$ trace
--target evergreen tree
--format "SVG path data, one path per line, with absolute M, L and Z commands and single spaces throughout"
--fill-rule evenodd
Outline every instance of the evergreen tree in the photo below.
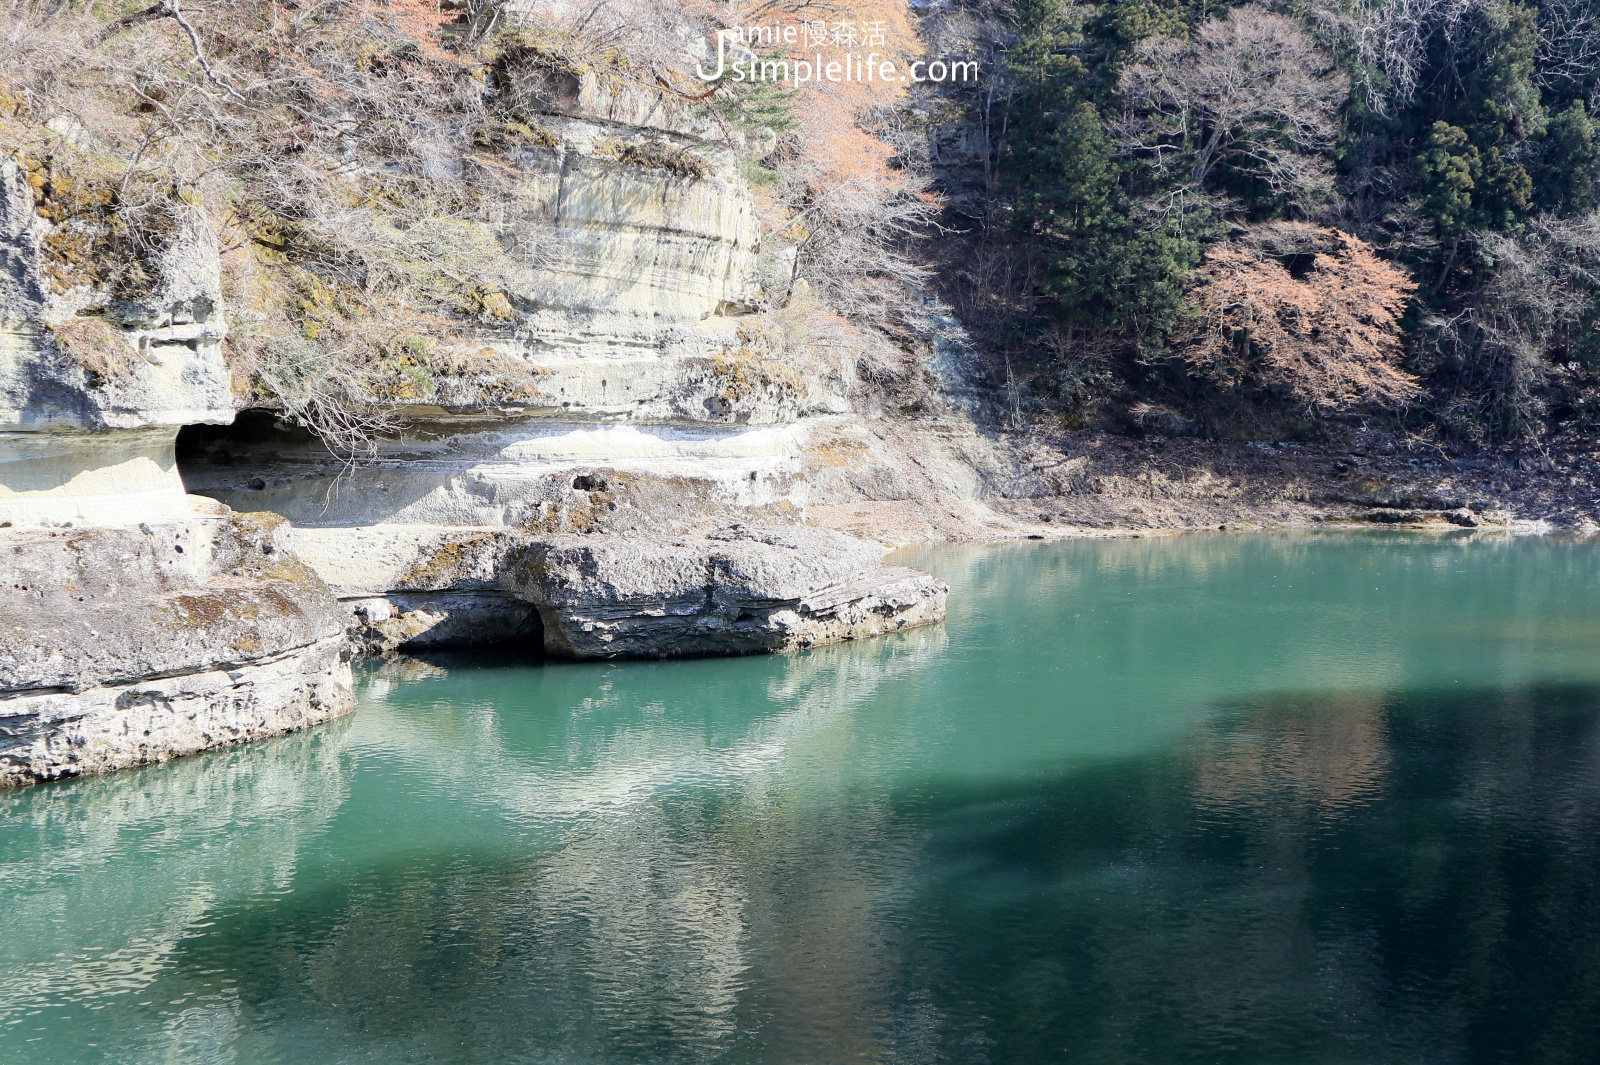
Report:
M 1535 202 L 1540 208 L 1562 214 L 1584 214 L 1600 206 L 1600 124 L 1589 115 L 1585 102 L 1579 98 L 1551 119 L 1544 138 L 1543 156 L 1535 176 Z
M 1545 133 L 1546 121 L 1534 75 L 1538 33 L 1535 11 L 1511 0 L 1500 0 L 1477 11 L 1471 34 L 1435 33 L 1426 82 L 1437 90 L 1418 97 L 1410 118 L 1420 149 L 1415 160 L 1427 210 L 1445 234 L 1458 235 L 1468 227 L 1502 229 L 1513 226 L 1533 209 L 1533 181 L 1528 169 L 1538 147 L 1529 141 Z
M 1093 95 L 1098 79 L 1085 57 L 1085 39 L 1079 9 L 1057 0 L 1022 0 L 1017 9 L 1018 41 L 1006 67 L 1018 86 L 1001 161 L 1002 177 L 1012 196 L 1018 227 L 1041 243 L 1045 265 L 1044 292 L 1061 318 L 1078 325 L 1115 329 L 1134 336 L 1159 336 L 1173 325 L 1182 299 L 1182 278 L 1199 258 L 1199 243 L 1172 223 L 1162 223 L 1141 201 L 1138 172 L 1119 156 Z

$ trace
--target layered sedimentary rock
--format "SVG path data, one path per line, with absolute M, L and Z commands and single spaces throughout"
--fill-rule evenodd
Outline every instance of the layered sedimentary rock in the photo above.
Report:
M 345 712 L 354 705 L 341 614 L 317 576 L 289 553 L 286 523 L 268 516 L 227 514 L 219 507 L 214 515 L 134 528 L 8 530 L 0 541 L 0 787 L 41 782 L 147 763 L 303 727 Z
M 65 522 L 123 525 L 189 518 L 189 508 L 173 456 L 173 442 L 180 425 L 232 421 L 231 375 L 221 352 L 220 267 L 215 237 L 202 218 L 189 218 L 151 268 L 157 279 L 151 291 L 138 297 L 79 284 L 62 292 L 46 271 L 42 245 L 53 227 L 35 211 L 33 195 L 16 161 L 0 162 L 0 521 L 19 527 Z
M 187 474 L 191 488 L 244 508 L 274 509 L 302 526 L 353 526 L 379 523 L 531 526 L 562 531 L 586 529 L 587 518 L 565 523 L 575 484 L 588 477 L 604 480 L 619 506 L 634 505 L 690 524 L 759 509 L 794 515 L 804 506 L 801 459 L 811 422 L 848 413 L 848 361 L 801 346 L 788 348 L 750 312 L 762 298 L 758 242 L 750 193 L 723 147 L 688 135 L 670 134 L 672 150 L 690 153 L 705 170 L 687 173 L 631 164 L 597 153 L 597 145 L 632 143 L 639 130 L 595 121 L 552 116 L 547 132 L 560 135 L 559 147 L 524 151 L 506 209 L 508 238 L 540 247 L 536 268 L 509 268 L 499 278 L 515 316 L 503 327 L 481 326 L 481 341 L 506 359 L 529 368 L 538 394 L 516 407 L 464 410 L 417 402 L 399 411 L 407 427 L 354 469 L 343 468 L 312 440 L 199 436 Z
M 302 434 L 262 428 L 249 437 L 202 438 L 184 473 L 190 487 L 239 509 L 271 509 L 305 528 L 343 528 L 382 524 L 512 527 L 555 532 L 623 529 L 635 521 L 692 524 L 722 515 L 760 511 L 776 516 L 799 516 L 804 488 L 798 476 L 799 441 L 792 427 L 780 425 L 728 430 L 684 423 L 614 423 L 532 418 L 434 417 L 376 445 L 376 454 L 352 469 Z
M 345 607 L 351 645 L 367 653 L 456 649 L 496 643 L 566 658 L 644 658 L 781 652 L 893 632 L 943 619 L 947 587 L 916 570 L 883 565 L 880 547 L 834 532 L 791 525 L 738 525 L 678 537 L 639 528 L 626 533 L 550 534 L 514 528 L 384 524 L 370 527 L 296 529 L 293 544 L 298 555 L 323 574 Z
M 173 440 L 182 425 L 233 420 L 231 373 L 222 356 L 219 267 L 215 239 L 202 218 L 188 218 L 150 267 L 155 280 L 148 292 L 128 293 L 82 284 L 65 289 L 45 271 L 41 246 L 54 229 L 35 209 L 29 186 L 14 160 L 0 163 L 0 787 L 39 782 L 155 761 L 311 724 L 352 708 L 351 677 L 337 604 L 315 574 L 291 557 L 286 523 L 266 516 L 237 516 L 210 499 L 187 495 L 174 459 Z
M 838 533 L 794 527 L 736 526 L 699 536 L 667 539 L 566 536 L 535 544 L 505 571 L 506 585 L 538 605 L 543 618 L 545 647 L 553 654 L 581 658 L 646 658 L 685 655 L 778 652 L 877 635 L 942 620 L 948 591 L 943 582 L 915 570 L 883 566 L 879 549 Z
M 932 621 L 943 615 L 943 590 L 930 578 L 880 566 L 880 547 L 800 529 L 815 481 L 832 497 L 850 498 L 860 484 L 909 496 L 923 492 L 851 406 L 856 354 L 762 314 L 774 285 L 788 285 L 793 263 L 761 248 L 752 198 L 728 132 L 670 95 L 548 72 L 543 83 L 523 87 L 529 108 L 540 110 L 541 141 L 510 153 L 516 176 L 504 206 L 509 244 L 538 247 L 535 267 L 504 263 L 496 277 L 513 311 L 502 326 L 480 323 L 481 339 L 504 358 L 531 367 L 538 395 L 519 407 L 467 410 L 415 403 L 400 412 L 407 426 L 350 468 L 305 434 L 259 418 L 240 431 L 197 433 L 185 442 L 188 485 L 242 510 L 269 509 L 294 521 L 297 547 L 346 605 L 352 642 L 364 651 L 421 650 L 506 641 L 573 657 L 655 656 L 784 650 Z M 597 598 L 563 590 L 542 576 L 595 565 L 616 580 Z M 766 528 L 762 536 L 705 533 L 736 523 Z
M 294 546 L 300 557 L 325 574 L 345 607 L 351 643 L 366 653 L 463 648 L 495 643 L 566 658 L 644 658 L 781 652 L 893 632 L 943 619 L 947 590 L 943 583 L 915 570 L 883 565 L 879 547 L 830 531 L 771 524 L 730 527 L 678 537 L 645 531 L 554 535 L 515 529 L 384 525 L 363 528 L 295 530 Z
M 542 626 L 536 606 L 502 588 L 501 575 L 508 558 L 527 547 L 527 534 L 514 529 L 385 524 L 367 527 L 297 529 L 294 535 L 294 550 L 312 567 L 328 577 L 331 590 L 342 601 L 351 645 L 362 653 L 412 652 L 508 645 L 535 653 L 542 645 Z
M 423 398 L 396 402 L 402 429 L 353 466 L 267 413 L 232 431 L 238 394 L 223 348 L 226 331 L 215 226 L 180 206 L 162 248 L 141 264 L 138 292 L 81 262 L 67 284 L 42 252 L 60 233 L 26 164 L 0 163 L 0 672 L 0 784 L 28 783 L 156 760 L 311 724 L 350 707 L 349 654 L 509 644 L 582 659 L 782 651 L 892 631 L 943 617 L 945 587 L 928 576 L 881 565 L 879 546 L 802 528 L 812 483 L 916 493 L 921 483 L 895 473 L 897 458 L 852 406 L 856 356 L 773 316 L 770 295 L 792 280 L 793 260 L 763 249 L 734 134 L 668 94 L 609 85 L 589 75 L 554 74 L 528 92 L 540 134 L 506 155 L 508 181 L 489 248 L 537 250 L 496 256 L 480 287 L 501 302 L 474 322 L 474 340 L 532 382 L 515 406 L 484 404 L 443 380 Z M 187 426 L 182 477 L 172 445 Z

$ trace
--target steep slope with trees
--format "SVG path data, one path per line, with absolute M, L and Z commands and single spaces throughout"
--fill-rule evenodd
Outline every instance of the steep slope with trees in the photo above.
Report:
M 992 173 L 983 213 L 965 218 L 981 263 L 1010 258 L 1011 291 L 997 290 L 970 269 L 951 286 L 973 329 L 1032 375 L 1036 403 L 1081 424 L 1128 430 L 1128 411 L 1150 402 L 1181 410 L 1209 437 L 1314 440 L 1356 419 L 1426 436 L 1445 447 L 1502 449 L 1592 435 L 1597 370 L 1591 337 L 1600 294 L 1592 271 L 1600 159 L 1594 117 L 1600 14 L 1583 0 L 1523 4 L 1512 0 L 1397 0 L 1229 5 L 1142 0 L 1097 4 L 1020 0 L 986 7 L 965 32 L 1000 39 L 1000 85 L 981 100 L 958 100 L 971 124 L 983 124 Z M 1325 228 L 1355 255 L 1385 264 L 1380 316 L 1351 323 L 1349 336 L 1318 333 L 1334 347 L 1355 350 L 1382 320 L 1384 363 L 1398 375 L 1386 387 L 1370 388 L 1371 362 L 1347 363 L 1351 381 L 1307 403 L 1308 394 L 1256 374 L 1218 374 L 1214 357 L 1196 357 L 1197 320 L 1215 317 L 1218 267 L 1258 257 L 1286 222 Z M 1300 254 L 1283 261 L 1308 306 L 1344 299 L 1339 280 Z M 1272 359 L 1265 346 L 1235 337 L 1241 359 Z M 958 36 L 963 22 L 947 11 L 941 29 Z
M 1468 487 L 1432 495 L 1484 503 L 1478 511 L 1591 520 L 1555 483 L 1600 434 L 1600 351 L 1596 345 L 1600 133 L 1595 127 L 1600 18 L 1584 0 L 1323 0 L 1258 3 L 862 0 L 847 9 L 795 0 L 498 0 L 220 1 L 195 6 L 11 0 L 0 126 L 45 220 L 51 284 L 80 304 L 45 340 L 93 372 L 173 236 L 202 219 L 217 233 L 237 401 L 314 435 L 273 445 L 306 456 L 328 447 L 351 512 L 369 514 L 359 470 L 491 454 L 485 421 L 584 416 L 600 424 L 716 426 L 670 459 L 740 505 L 786 506 L 888 540 L 1017 530 L 970 503 L 981 498 L 1031 521 L 1039 499 L 1092 523 L 1086 484 L 1120 523 L 1125 489 L 1149 448 L 1184 449 L 1184 484 L 1325 483 L 1324 472 L 1261 471 L 1258 443 L 1426 463 Z M 718 28 L 811 21 L 875 26 L 883 56 L 979 59 L 977 82 L 917 88 L 887 81 L 706 84 L 691 73 Z M 549 475 L 537 521 L 560 532 L 621 520 L 575 483 L 614 483 L 524 438 Z M 1270 512 L 1240 504 L 1238 518 L 1295 521 L 1351 514 L 1342 475 Z M 238 506 L 264 480 L 258 502 L 315 524 L 307 499 L 242 469 L 237 483 L 210 486 Z M 1539 467 L 1538 502 L 1502 490 L 1504 461 Z M 738 427 L 773 426 L 760 456 L 722 448 Z M 1073 474 L 1089 450 L 1120 456 L 1103 474 Z M 856 49 L 826 35 L 811 43 L 827 59 Z M 460 484 L 452 514 L 486 513 Z M 426 495 L 412 516 L 444 512 Z

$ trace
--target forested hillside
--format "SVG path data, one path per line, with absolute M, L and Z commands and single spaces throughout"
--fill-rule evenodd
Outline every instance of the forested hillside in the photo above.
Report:
M 436 399 L 455 405 L 521 402 L 535 387 L 521 365 L 482 349 L 481 333 L 522 321 L 498 276 L 548 252 L 525 224 L 513 241 L 499 212 L 519 166 L 558 145 L 535 99 L 563 76 L 643 89 L 680 104 L 711 143 L 731 144 L 755 198 L 763 241 L 761 312 L 789 315 L 771 329 L 852 349 L 865 379 L 911 410 L 924 392 L 919 363 L 946 300 L 984 357 L 1010 424 L 1229 439 L 1314 439 L 1356 421 L 1467 449 L 1600 434 L 1600 72 L 1600 7 L 1591 0 L 1309 0 L 1235 5 L 1197 0 L 940 0 L 934 3 L 719 0 L 220 2 L 193 5 L 11 0 L 12 27 L 0 45 L 0 132 L 56 231 L 48 243 L 56 287 L 94 292 L 86 308 L 138 297 L 141 266 L 199 209 L 220 232 L 233 330 L 227 346 L 251 402 L 287 412 L 348 452 L 390 427 L 394 404 Z M 981 76 L 960 85 L 704 83 L 690 73 L 720 27 L 810 22 L 877 26 L 884 56 L 978 59 Z M 680 145 L 616 142 L 592 150 L 624 166 L 704 177 L 708 156 Z M 62 324 L 56 340 L 96 361 L 94 321 Z M 966 165 L 953 167 L 940 142 L 966 144 Z
M 1056 406 L 1072 424 L 1245 438 L 1312 437 L 1340 420 L 1386 413 L 1396 426 L 1455 445 L 1486 445 L 1600 429 L 1600 275 L 1600 141 L 1594 113 L 1600 87 L 1600 8 L 1587 0 L 1315 0 L 1264 5 L 1130 0 L 1098 4 L 1019 0 L 991 15 L 1007 36 L 997 58 L 1002 87 L 974 104 L 992 160 L 981 210 L 972 212 L 954 299 L 987 342 L 1033 374 L 1038 402 Z

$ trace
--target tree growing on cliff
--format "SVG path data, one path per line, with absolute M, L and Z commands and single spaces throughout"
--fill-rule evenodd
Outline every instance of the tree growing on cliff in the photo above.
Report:
M 1401 369 L 1400 319 L 1415 285 L 1404 272 L 1380 259 L 1369 245 L 1344 232 L 1307 223 L 1279 222 L 1255 227 L 1238 239 L 1211 247 L 1196 274 L 1191 296 L 1191 321 L 1178 337 L 1180 358 L 1202 379 L 1227 389 L 1254 388 L 1286 398 L 1311 415 L 1322 416 L 1363 407 L 1397 407 L 1421 394 L 1414 378 Z
M 1471 439 L 1531 438 L 1545 429 L 1551 416 L 1574 419 L 1588 431 L 1600 424 L 1600 211 L 1573 218 L 1539 216 L 1515 233 L 1478 233 L 1483 264 L 1478 288 L 1449 312 L 1425 315 L 1418 331 L 1418 356 L 1431 372 L 1436 415 L 1454 435 Z

